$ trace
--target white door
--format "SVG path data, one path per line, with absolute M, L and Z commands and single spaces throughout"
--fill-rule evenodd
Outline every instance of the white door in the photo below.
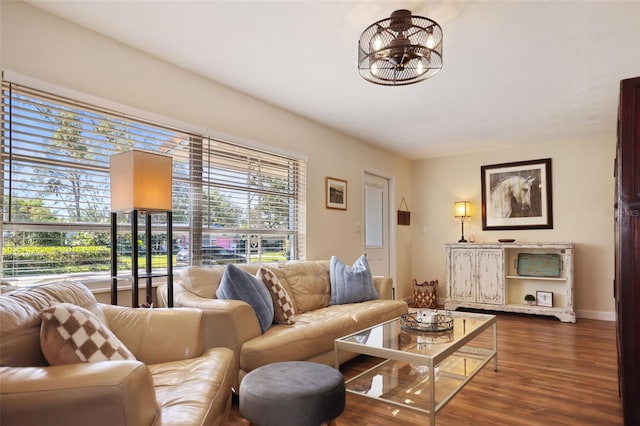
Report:
M 390 249 L 389 226 L 389 179 L 365 172 L 364 199 L 364 224 L 365 251 L 368 262 L 374 275 L 390 276 Z

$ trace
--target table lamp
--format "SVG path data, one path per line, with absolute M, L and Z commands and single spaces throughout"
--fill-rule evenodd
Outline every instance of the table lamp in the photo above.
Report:
M 464 221 L 470 219 L 470 209 L 471 209 L 469 201 L 455 201 L 454 204 L 454 217 L 461 222 L 462 232 L 461 239 L 457 242 L 461 243 L 465 243 L 468 241 L 464 237 Z

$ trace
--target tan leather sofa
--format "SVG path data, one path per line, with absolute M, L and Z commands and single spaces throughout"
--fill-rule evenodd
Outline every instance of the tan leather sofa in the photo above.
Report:
M 233 350 L 238 360 L 240 369 L 236 389 L 245 374 L 263 365 L 283 361 L 311 361 L 333 366 L 335 362 L 334 347 L 335 339 L 397 317 L 408 312 L 407 302 L 392 299 L 392 279 L 387 277 L 374 277 L 374 283 L 380 298 L 364 302 L 327 306 L 330 299 L 329 261 L 297 261 L 271 264 L 241 264 L 235 265 L 255 276 L 259 266 L 265 266 L 273 272 L 292 297 L 296 314 L 292 325 L 274 324 L 262 334 L 256 315 L 250 305 L 242 301 L 217 299 L 215 293 L 224 272 L 225 265 L 209 267 L 189 267 L 184 270 L 174 285 L 174 306 L 184 306 L 202 308 L 205 312 L 205 330 L 204 347 L 227 347 Z M 166 304 L 166 285 L 158 287 L 158 297 L 161 304 Z M 352 358 L 354 354 L 341 352 L 340 364 Z M 318 292 L 319 284 L 323 289 Z
M 197 309 L 137 309 L 100 304 L 86 287 L 78 283 L 59 282 L 29 289 L 13 291 L 0 296 L 0 422 L 3 426 L 24 425 L 105 425 L 155 425 L 223 425 L 227 423 L 231 405 L 232 385 L 237 375 L 237 364 L 230 349 L 225 348 L 203 349 L 203 312 Z M 97 315 L 138 360 L 131 361 L 106 361 L 49 366 L 40 347 L 41 310 L 61 302 L 71 303 L 82 307 Z

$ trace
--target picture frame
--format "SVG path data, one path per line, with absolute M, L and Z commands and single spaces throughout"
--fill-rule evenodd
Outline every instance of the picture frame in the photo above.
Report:
M 549 229 L 553 229 L 552 188 L 552 179 L 551 158 L 541 159 L 481 166 L 482 225 L 482 230 Z
M 536 291 L 536 305 L 544 307 L 553 307 L 553 292 L 543 291 Z
M 347 181 L 345 180 L 332 177 L 325 177 L 325 196 L 326 208 L 330 209 L 347 210 Z

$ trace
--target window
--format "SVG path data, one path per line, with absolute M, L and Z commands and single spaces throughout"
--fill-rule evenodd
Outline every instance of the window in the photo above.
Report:
M 0 158 L 2 169 L 2 280 L 15 279 L 31 282 L 49 275 L 106 272 L 110 269 L 110 226 L 109 157 L 116 152 L 139 149 L 171 155 L 173 159 L 173 235 L 169 239 L 161 223 L 154 224 L 150 247 L 141 248 L 161 255 L 169 244 L 173 244 L 176 265 L 239 262 L 264 262 L 304 259 L 305 188 L 306 166 L 304 161 L 215 139 L 49 94 L 7 82 L 2 82 L 2 133 Z M 125 267 L 131 237 L 126 235 L 127 215 L 120 215 L 125 223 L 118 243 Z

